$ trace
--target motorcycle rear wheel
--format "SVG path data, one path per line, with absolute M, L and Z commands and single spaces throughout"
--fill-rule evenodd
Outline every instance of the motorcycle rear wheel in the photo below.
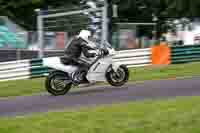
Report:
M 70 79 L 67 73 L 62 72 L 58 71 L 57 71 L 50 73 L 48 77 L 46 78 L 45 85 L 46 90 L 51 94 L 55 96 L 64 95 L 71 89 L 72 84 L 71 82 L 67 82 L 67 83 L 64 81 L 70 80 Z

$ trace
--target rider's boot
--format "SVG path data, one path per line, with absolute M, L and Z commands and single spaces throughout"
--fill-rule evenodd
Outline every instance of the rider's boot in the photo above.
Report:
M 79 74 L 76 72 L 75 71 L 72 75 L 72 79 L 73 85 L 77 86 L 81 83 L 80 82 Z

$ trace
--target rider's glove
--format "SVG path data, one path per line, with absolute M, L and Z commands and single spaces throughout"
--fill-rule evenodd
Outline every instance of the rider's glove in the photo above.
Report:
M 105 49 L 99 49 L 97 53 L 97 56 L 105 56 L 109 54 L 109 51 Z
M 102 51 L 101 50 L 97 50 L 96 52 L 96 56 L 102 56 Z

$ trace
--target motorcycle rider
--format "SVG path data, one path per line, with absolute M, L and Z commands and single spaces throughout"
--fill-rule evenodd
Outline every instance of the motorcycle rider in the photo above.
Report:
M 78 36 L 75 36 L 70 43 L 65 49 L 64 52 L 64 57 L 61 58 L 61 61 L 66 65 L 75 65 L 79 67 L 78 71 L 73 74 L 72 77 L 73 81 L 75 84 L 79 84 L 83 77 L 82 76 L 84 75 L 80 75 L 81 73 L 81 72 L 85 71 L 87 72 L 89 68 L 90 64 L 83 60 L 81 58 L 82 53 L 87 58 L 93 58 L 99 55 L 105 54 L 104 55 L 108 54 L 108 51 L 97 48 L 95 44 L 90 41 L 91 36 L 92 38 L 92 33 L 88 30 L 81 30 Z

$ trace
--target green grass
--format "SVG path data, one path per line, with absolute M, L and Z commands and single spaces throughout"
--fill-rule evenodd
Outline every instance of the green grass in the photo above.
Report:
M 0 82 L 0 87 L 1 91 L 0 93 L 0 97 L 17 96 L 26 95 L 30 95 L 42 92 L 43 91 L 45 91 L 44 86 L 44 79 L 30 79 L 26 80 L 18 80 L 14 81 Z
M 187 64 L 172 65 L 164 66 L 159 66 L 143 67 L 134 69 L 130 69 L 131 74 L 130 79 L 132 81 L 138 81 L 149 80 L 166 79 L 173 79 L 179 77 L 196 76 L 200 76 L 200 72 L 199 67 L 200 69 L 200 63 L 189 63 Z
M 134 68 L 130 69 L 131 76 L 130 77 L 130 81 L 140 81 L 147 80 L 166 79 L 172 79 L 177 77 L 190 76 L 195 76 L 200 75 L 200 63 L 191 63 L 189 64 L 174 65 L 164 66 L 153 66 L 149 67 Z M 0 82 L 0 88 L 1 90 L 0 97 L 16 96 L 27 95 L 31 95 L 37 93 L 46 91 L 44 87 L 44 79 L 42 78 L 38 79 L 21 80 L 5 82 Z
M 158 101 L 148 101 L 114 105 L 104 106 L 99 107 L 95 108 L 88 108 L 80 109 L 79 111 L 75 110 L 64 112 L 51 112 L 42 114 L 23 117 L 11 118 L 0 118 L 0 133 L 199 133 L 200 131 L 199 124 L 200 126 L 200 107 L 199 100 L 200 102 L 200 97 L 183 97 L 172 100 Z

